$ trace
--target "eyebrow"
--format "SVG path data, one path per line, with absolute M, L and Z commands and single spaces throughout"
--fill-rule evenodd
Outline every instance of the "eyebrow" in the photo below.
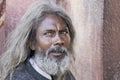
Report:
M 61 30 L 60 29 L 60 33 L 62 31 L 68 31 L 68 29 L 66 28 Z
M 56 30 L 54 29 L 47 29 L 43 31 L 50 32 L 54 32 Z M 60 30 L 59 31 L 59 32 L 64 31 L 68 31 L 70 30 L 66 27 Z
M 52 32 L 56 30 L 53 29 L 49 29 L 44 31 L 48 32 Z

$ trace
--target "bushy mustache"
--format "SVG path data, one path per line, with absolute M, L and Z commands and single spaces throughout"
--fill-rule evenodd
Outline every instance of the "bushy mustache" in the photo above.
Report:
M 50 48 L 49 48 L 46 53 L 48 55 L 51 53 L 55 53 L 68 55 L 68 51 L 65 47 L 61 46 L 54 46 Z

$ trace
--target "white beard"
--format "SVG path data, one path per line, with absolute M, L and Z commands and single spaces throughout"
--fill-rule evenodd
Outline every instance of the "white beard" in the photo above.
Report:
M 60 61 L 59 62 L 54 59 L 51 60 L 48 56 L 46 56 L 44 57 L 39 54 L 36 54 L 34 60 L 35 58 L 35 61 L 39 68 L 40 68 L 47 73 L 51 75 L 58 75 L 63 74 L 67 69 L 68 71 L 68 67 L 70 62 L 70 53 L 67 53 L 69 54 L 65 56 L 64 59 L 63 59 Z

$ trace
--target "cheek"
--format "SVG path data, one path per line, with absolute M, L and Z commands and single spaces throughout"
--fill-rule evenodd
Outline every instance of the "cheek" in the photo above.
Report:
M 51 40 L 43 37 L 39 37 L 39 39 L 38 43 L 39 47 L 43 49 L 44 50 L 46 50 L 51 46 L 52 42 Z
M 64 43 L 66 47 L 70 47 L 70 41 L 71 41 L 69 36 L 66 36 L 64 39 Z

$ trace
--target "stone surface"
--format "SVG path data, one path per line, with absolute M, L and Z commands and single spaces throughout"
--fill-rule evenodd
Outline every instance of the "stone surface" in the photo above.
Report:
M 104 76 L 104 80 L 120 80 L 120 0 L 105 0 L 104 7 L 105 5 L 104 14 L 104 18 L 103 33 L 104 34 L 103 37 L 103 66 Z
M 102 0 L 70 0 L 71 5 L 71 9 L 72 19 L 75 27 L 76 33 L 75 48 L 74 46 L 76 57 L 75 67 L 76 69 L 76 73 L 75 73 L 77 80 L 103 80 L 102 61 L 102 31 L 103 13 L 103 6 L 104 1 Z
M 6 0 L 6 16 L 5 25 L 5 29 L 6 37 L 10 31 L 11 32 L 14 28 L 15 28 L 21 17 L 25 12 L 29 5 L 34 1 L 36 0 L 25 0 L 27 1 L 23 0 Z

